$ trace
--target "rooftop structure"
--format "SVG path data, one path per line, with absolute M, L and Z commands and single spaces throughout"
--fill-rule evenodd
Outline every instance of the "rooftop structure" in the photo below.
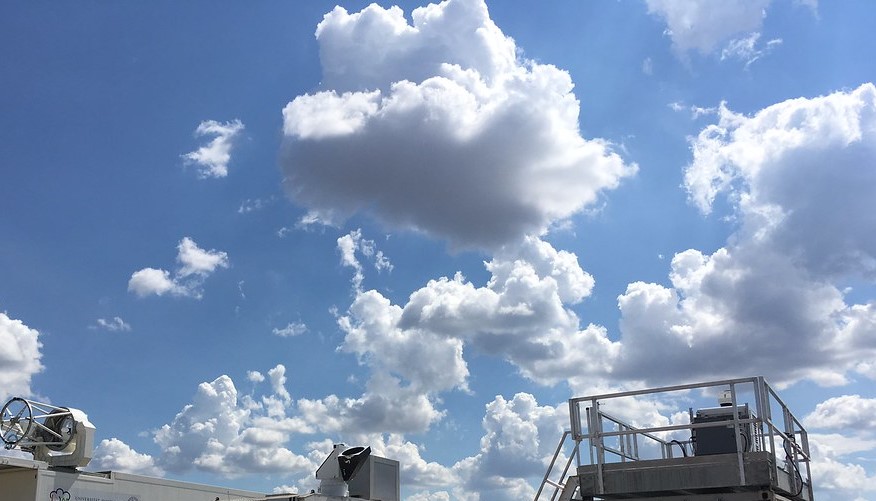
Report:
M 268 494 L 110 471 L 90 472 L 79 470 L 88 465 L 93 455 L 95 428 L 81 410 L 14 397 L 0 409 L 0 436 L 7 450 L 19 450 L 32 454 L 33 460 L 13 457 L 0 457 L 0 500 L 29 501 L 146 501 L 154 500 L 193 501 L 351 501 L 400 501 L 398 461 L 371 455 L 370 447 L 348 447 L 338 443 L 316 472 L 316 478 L 320 481 L 319 490 L 306 494 Z
M 808 435 L 805 429 L 763 377 L 746 378 L 580 397 L 569 400 L 570 430 L 565 432 L 535 497 L 536 501 L 609 500 L 644 501 L 813 501 Z M 718 406 L 688 410 L 687 423 L 655 426 L 638 425 L 634 419 L 622 419 L 608 413 L 607 409 L 622 408 L 635 400 L 666 406 L 666 402 L 677 403 L 696 393 L 718 395 Z

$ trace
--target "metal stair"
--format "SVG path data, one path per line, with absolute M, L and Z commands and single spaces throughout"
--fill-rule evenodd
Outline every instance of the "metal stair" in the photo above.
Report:
M 565 431 L 558 444 L 547 471 L 533 501 L 538 501 L 541 499 L 548 499 L 551 501 L 572 501 L 575 494 L 578 488 L 577 477 L 573 476 L 569 477 L 568 473 L 573 460 L 578 453 L 578 447 L 579 443 L 575 441 L 571 441 L 574 445 L 566 460 L 558 479 L 554 480 L 554 472 L 558 465 L 558 461 L 567 445 L 567 441 L 571 435 L 571 431 Z M 546 497 L 548 492 L 550 492 L 550 496 Z

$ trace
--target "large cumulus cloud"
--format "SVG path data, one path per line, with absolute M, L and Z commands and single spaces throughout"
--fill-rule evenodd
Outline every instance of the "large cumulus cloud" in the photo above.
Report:
M 818 498 L 830 501 L 848 499 L 870 499 L 876 490 L 876 478 L 860 463 L 876 449 L 876 420 L 873 416 L 876 409 L 876 399 L 862 397 L 858 395 L 844 395 L 831 398 L 818 404 L 812 412 L 803 419 L 806 426 L 819 432 L 810 434 L 813 451 L 813 471 L 814 485 L 819 487 Z
M 685 171 L 685 182 L 693 202 L 705 213 L 719 194 L 726 194 L 739 226 L 725 246 L 710 254 L 694 249 L 679 252 L 672 260 L 669 284 L 634 282 L 619 298 L 621 336 L 611 336 L 604 327 L 584 324 L 571 307 L 588 295 L 594 281 L 579 266 L 574 256 L 532 237 L 499 249 L 486 265 L 493 276 L 485 286 L 477 286 L 460 275 L 431 281 L 411 294 L 406 304 L 393 305 L 374 290 L 359 295 L 345 318 L 346 349 L 386 364 L 384 368 L 404 379 L 413 377 L 405 364 L 419 367 L 418 356 L 394 360 L 367 346 L 388 346 L 434 335 L 448 346 L 444 360 L 453 360 L 453 378 L 435 391 L 462 386 L 466 375 L 462 349 L 475 349 L 507 359 L 525 376 L 547 385 L 567 380 L 580 389 L 579 381 L 606 379 L 663 383 L 682 379 L 764 374 L 775 382 L 787 383 L 807 379 L 826 385 L 844 384 L 852 372 L 871 378 L 873 368 L 865 362 L 876 357 L 876 306 L 872 302 L 856 303 L 848 301 L 842 279 L 872 280 L 876 250 L 876 208 L 871 194 L 875 192 L 876 88 L 869 83 L 853 90 L 811 99 L 795 99 L 773 105 L 747 118 L 722 107 L 718 123 L 707 127 L 692 141 L 693 159 Z
M 708 375 L 765 374 L 785 383 L 807 378 L 828 385 L 845 383 L 852 372 L 873 377 L 865 361 L 876 358 L 876 305 L 871 301 L 857 304 L 847 299 L 844 281 L 872 282 L 876 268 L 876 198 L 876 93 L 876 87 L 868 83 L 854 89 L 814 98 L 790 99 L 745 117 L 721 105 L 718 122 L 707 127 L 692 141 L 693 159 L 685 170 L 685 185 L 694 204 L 707 215 L 718 197 L 725 196 L 740 227 L 724 247 L 711 254 L 692 249 L 678 253 L 673 260 L 669 286 L 633 282 L 619 299 L 624 349 L 619 365 L 621 374 L 647 379 L 672 378 L 691 373 Z
M 708 127 L 693 141 L 694 158 L 684 173 L 691 199 L 706 213 L 718 194 L 727 194 L 739 226 L 725 246 L 710 254 L 691 248 L 674 256 L 667 284 L 635 282 L 618 299 L 621 316 L 619 336 L 598 325 L 586 325 L 572 307 L 588 296 L 595 282 L 579 265 L 575 256 L 532 236 L 499 248 L 485 265 L 492 278 L 480 286 L 459 275 L 429 281 L 401 304 L 394 304 L 377 291 L 358 291 L 352 306 L 338 319 L 346 337 L 341 349 L 357 354 L 375 376 L 372 383 L 399 395 L 414 389 L 434 402 L 435 396 L 452 389 L 467 389 L 466 349 L 505 358 L 526 377 L 543 384 L 569 383 L 577 391 L 605 383 L 670 383 L 682 380 L 762 374 L 778 384 L 808 379 L 824 385 L 844 384 L 852 373 L 872 377 L 872 366 L 865 362 L 876 357 L 876 305 L 850 302 L 838 280 L 849 275 L 868 281 L 875 249 L 870 240 L 874 227 L 872 146 L 874 142 L 873 85 L 820 98 L 787 100 L 745 118 L 722 107 L 719 123 Z M 440 409 L 421 405 L 423 428 L 440 418 Z
M 0 312 L 0 401 L 4 401 L 8 398 L 13 396 L 30 397 L 32 393 L 31 386 L 31 381 L 34 375 L 42 371 L 44 367 L 41 362 L 42 355 L 41 351 L 42 345 L 39 339 L 39 332 L 27 326 L 20 320 L 11 318 L 4 312 Z
M 199 385 L 193 399 L 168 423 L 152 433 L 160 450 L 157 456 L 139 453 L 117 438 L 103 440 L 96 449 L 95 462 L 105 468 L 150 475 L 186 472 L 192 468 L 228 476 L 251 474 L 280 474 L 295 480 L 295 485 L 285 485 L 277 490 L 284 492 L 304 492 L 317 486 L 312 476 L 336 442 L 370 445 L 376 455 L 400 461 L 402 483 L 418 491 L 414 499 L 452 499 L 479 500 L 479 491 L 490 492 L 497 499 L 514 499 L 519 492 L 531 496 L 533 492 L 527 481 L 552 453 L 565 421 L 564 407 L 541 406 L 531 394 L 519 393 L 509 400 L 499 395 L 486 405 L 483 423 L 484 433 L 478 453 L 448 466 L 424 458 L 425 449 L 402 434 L 370 430 L 344 415 L 332 413 L 344 407 L 334 398 L 335 409 L 316 410 L 314 401 L 294 398 L 285 387 L 285 366 L 278 365 L 268 371 L 268 378 L 252 370 L 247 378 L 258 385 L 270 379 L 270 390 L 260 395 L 256 386 L 250 395 L 240 395 L 232 379 L 225 375 Z M 298 442 L 307 437 L 315 438 L 298 446 L 307 452 L 303 455 L 293 454 L 287 447 L 290 442 Z M 393 413 L 399 417 L 409 410 L 398 408 Z
M 313 465 L 307 458 L 295 454 L 282 445 L 289 439 L 289 431 L 282 426 L 283 407 L 290 405 L 283 385 L 285 369 L 282 365 L 272 370 L 272 380 L 280 382 L 274 385 L 276 391 L 259 402 L 245 397 L 240 399 L 232 378 L 225 375 L 199 385 L 192 403 L 187 405 L 167 424 L 155 431 L 154 440 L 162 451 L 156 463 L 167 472 L 183 472 L 193 467 L 227 475 L 237 475 L 247 472 L 278 473 L 305 473 L 310 471 Z M 273 411 L 276 402 L 280 402 L 280 412 Z
M 594 202 L 602 191 L 617 186 L 621 179 L 634 173 L 637 166 L 625 163 L 605 141 L 583 139 L 578 128 L 579 105 L 568 73 L 555 67 L 519 59 L 514 41 L 498 30 L 481 0 L 453 0 L 413 10 L 410 26 L 399 8 L 384 9 L 374 4 L 353 15 L 339 7 L 327 14 L 316 30 L 324 76 L 322 91 L 297 97 L 283 110 L 286 145 L 283 163 L 287 192 L 310 211 L 309 220 L 339 221 L 362 209 L 390 226 L 418 230 L 449 240 L 454 245 L 494 248 L 527 234 L 536 234 Z
M 873 330 L 859 328 L 861 322 L 872 325 L 875 313 L 870 305 L 847 306 L 838 288 L 829 284 L 809 280 L 779 255 L 723 248 L 709 256 L 692 249 L 676 255 L 672 262 L 671 287 L 640 282 L 630 284 L 619 300 L 623 349 L 617 367 L 617 376 L 665 383 L 695 376 L 699 379 L 764 373 L 774 382 L 787 383 L 807 378 L 828 385 L 845 383 L 846 372 L 854 369 L 859 356 L 874 352 L 867 339 Z
M 426 285 L 412 293 L 404 305 L 396 305 L 375 290 L 359 292 L 347 312 L 339 320 L 346 337 L 341 349 L 354 353 L 377 374 L 390 374 L 422 392 L 438 393 L 452 389 L 466 390 L 469 371 L 462 352 L 469 347 L 481 353 L 503 358 L 512 364 L 526 377 L 544 384 L 604 375 L 611 369 L 607 365 L 616 358 L 618 346 L 608 338 L 606 329 L 595 325 L 581 326 L 582 322 L 571 308 L 590 294 L 594 283 L 593 277 L 582 270 L 574 254 L 554 249 L 550 244 L 534 237 L 529 237 L 502 247 L 485 266 L 492 276 L 483 286 L 473 283 L 460 274 L 429 281 Z
M 855 89 L 810 99 L 804 98 L 793 99 L 768 107 L 749 118 L 722 106 L 719 111 L 719 121 L 703 130 L 693 143 L 694 159 L 685 171 L 685 184 L 694 203 L 705 213 L 709 212 L 716 197 L 724 193 L 737 207 L 743 223 L 743 235 L 748 241 L 765 240 L 763 244 L 791 257 L 807 271 L 820 278 L 833 278 L 849 274 L 863 274 L 872 280 L 876 267 L 876 215 L 873 194 L 876 188 L 876 87 L 869 82 Z

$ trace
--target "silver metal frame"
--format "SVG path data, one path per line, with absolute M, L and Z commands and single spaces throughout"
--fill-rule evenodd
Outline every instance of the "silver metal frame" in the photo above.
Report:
M 534 500 L 539 500 L 542 494 L 553 489 L 550 500 L 554 501 L 562 491 L 561 500 L 571 499 L 573 489 L 567 487 L 569 468 L 574 457 L 579 468 L 588 465 L 596 468 L 596 495 L 605 494 L 604 469 L 607 463 L 640 461 L 639 450 L 644 441 L 658 444 L 663 459 L 673 458 L 673 443 L 686 449 L 690 442 L 666 440 L 657 435 L 666 432 L 724 426 L 728 426 L 729 422 L 697 423 L 637 428 L 600 410 L 601 405 L 614 399 L 629 397 L 655 396 L 669 393 L 730 387 L 731 408 L 736 409 L 740 405 L 739 394 L 748 390 L 753 394 L 753 412 L 748 419 L 740 418 L 739 412 L 733 412 L 732 427 L 751 426 L 753 432 L 750 440 L 751 451 L 768 451 L 770 460 L 770 477 L 775 486 L 781 479 L 791 478 L 792 488 L 807 489 L 802 498 L 813 500 L 810 464 L 811 460 L 807 431 L 762 376 L 733 379 L 573 398 L 568 401 L 571 429 L 565 432 Z M 746 485 L 746 474 L 743 439 L 740 433 L 736 433 L 736 450 L 739 485 Z M 569 438 L 574 445 L 559 480 L 552 480 L 558 456 Z M 581 443 L 586 441 L 589 461 L 582 460 Z M 617 446 L 606 444 L 606 439 L 616 437 Z M 777 424 L 773 417 L 774 409 L 782 416 Z M 780 467 L 780 461 L 786 465 L 786 469 Z M 779 454 L 786 456 L 780 460 Z M 584 409 L 582 421 L 582 404 Z
M 0 409 L 0 437 L 6 449 L 18 448 L 32 454 L 35 460 L 47 462 L 50 467 L 65 468 L 85 467 L 93 456 L 95 429 L 83 411 L 69 407 L 62 407 L 17 397 L 13 397 Z
M 59 423 L 62 418 L 70 417 L 75 422 L 73 414 L 69 409 L 18 397 L 14 397 L 3 406 L 0 418 L 0 426 L 5 448 L 10 449 L 18 447 L 24 450 L 31 450 L 37 446 L 43 445 L 58 448 L 62 448 L 70 442 L 75 429 L 71 429 L 70 436 L 64 437 L 50 426 L 46 426 L 47 420 L 52 419 Z M 16 417 L 7 409 L 15 402 L 22 402 L 23 407 Z M 10 431 L 21 435 L 15 440 L 8 440 L 7 435 Z M 26 416 L 21 415 L 26 410 Z

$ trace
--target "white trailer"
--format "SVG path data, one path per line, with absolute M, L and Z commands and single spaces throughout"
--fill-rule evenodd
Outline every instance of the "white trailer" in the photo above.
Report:
M 86 472 L 49 468 L 46 462 L 10 457 L 0 457 L 0 498 L 4 501 L 217 501 L 239 501 L 265 499 L 265 494 L 250 491 L 198 484 L 117 472 Z

